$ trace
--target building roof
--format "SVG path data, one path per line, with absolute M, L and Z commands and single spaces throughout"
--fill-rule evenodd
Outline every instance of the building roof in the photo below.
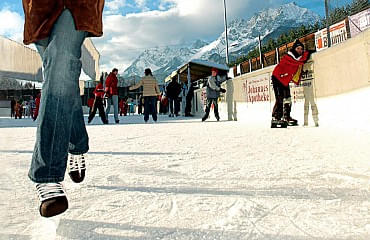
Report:
M 192 82 L 197 81 L 197 80 L 206 78 L 211 75 L 211 69 L 214 68 L 218 69 L 221 75 L 224 75 L 228 73 L 229 69 L 229 67 L 225 65 L 207 61 L 198 59 L 194 59 L 181 66 L 176 70 L 171 73 L 165 80 L 165 82 L 171 81 L 173 78 L 177 78 L 179 74 L 181 82 L 187 82 L 188 67 L 190 67 L 190 71 L 191 79 Z

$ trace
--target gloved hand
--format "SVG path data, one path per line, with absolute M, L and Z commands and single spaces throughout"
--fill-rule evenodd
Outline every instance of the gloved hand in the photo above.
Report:
M 220 88 L 220 92 L 225 93 L 226 93 L 226 89 Z

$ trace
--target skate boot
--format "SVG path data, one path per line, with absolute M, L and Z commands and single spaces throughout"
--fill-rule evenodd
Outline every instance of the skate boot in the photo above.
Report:
M 44 217 L 52 217 L 58 215 L 62 213 L 68 209 L 68 201 L 62 184 L 60 183 L 40 183 L 36 184 L 36 189 L 38 196 L 39 199 L 41 203 L 39 209 L 40 215 Z
M 290 116 L 291 108 L 291 104 L 289 103 L 285 103 L 284 105 L 283 116 L 283 120 L 285 120 L 287 122 L 288 126 L 296 126 L 298 125 L 298 121 L 294 119 Z
M 271 121 L 271 128 L 287 128 L 288 125 L 286 121 L 284 120 L 273 117 Z
M 289 116 L 286 120 L 286 121 L 289 127 L 290 126 L 298 126 L 298 121 L 294 119 Z
M 208 119 L 208 115 L 207 114 L 202 117 L 202 122 L 206 121 Z
M 76 183 L 79 183 L 83 181 L 85 177 L 86 168 L 85 159 L 85 155 L 83 154 L 78 155 L 70 154 L 69 153 L 68 168 L 68 173 L 72 181 Z

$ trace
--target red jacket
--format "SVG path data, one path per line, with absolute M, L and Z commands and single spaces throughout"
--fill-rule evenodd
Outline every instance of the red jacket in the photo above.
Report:
M 104 90 L 103 84 L 101 83 L 99 83 L 96 87 L 94 91 L 95 92 L 93 92 L 96 97 L 103 98 L 105 93 Z
M 118 95 L 118 89 L 117 84 L 118 86 L 118 80 L 115 74 L 114 73 L 110 73 L 107 78 L 106 81 L 105 86 L 106 86 L 105 90 L 108 94 L 113 95 Z
M 301 77 L 301 71 L 303 66 L 308 59 L 309 57 L 309 52 L 305 51 L 301 57 L 297 59 L 293 58 L 293 56 L 289 53 L 284 56 L 281 61 L 275 68 L 272 74 L 275 77 L 285 86 L 288 86 L 290 81 L 294 80 L 293 82 L 297 85 L 298 85 Z M 297 79 L 293 77 L 297 74 Z

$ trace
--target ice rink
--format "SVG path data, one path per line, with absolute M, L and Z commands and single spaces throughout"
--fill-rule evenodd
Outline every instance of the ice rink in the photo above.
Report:
M 72 183 L 67 174 L 64 183 L 67 191 L 70 207 L 64 214 L 50 219 L 40 218 L 38 211 L 38 202 L 33 185 L 27 175 L 35 139 L 36 124 L 29 119 L 16 120 L 7 118 L 0 118 L 0 239 L 116 240 L 121 239 L 181 239 L 253 239 L 294 240 L 315 239 L 340 240 L 345 239 L 366 240 L 370 238 L 370 87 L 343 95 L 318 100 L 320 127 L 290 127 L 286 129 L 270 129 L 270 119 L 256 119 L 252 113 L 249 121 L 217 122 L 212 118 L 203 124 L 199 118 L 170 118 L 160 115 L 158 123 L 143 124 L 142 116 L 121 117 L 121 124 L 101 125 L 97 116 L 87 128 L 90 138 L 90 150 L 87 161 L 87 177 L 82 184 Z M 303 107 L 297 104 L 292 115 L 302 123 Z

